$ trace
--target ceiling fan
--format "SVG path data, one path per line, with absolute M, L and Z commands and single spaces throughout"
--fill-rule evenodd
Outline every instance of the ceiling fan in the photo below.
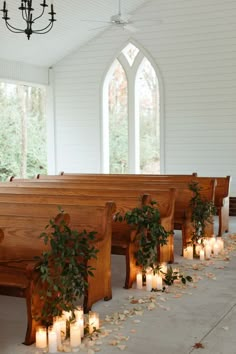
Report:
M 138 29 L 132 25 L 132 21 L 130 21 L 131 16 L 128 14 L 122 14 L 121 9 L 121 0 L 118 0 L 118 13 L 112 16 L 111 15 L 110 22 L 113 26 L 114 25 L 122 27 L 127 30 L 133 32 L 139 31 L 138 30 Z
M 109 21 L 91 20 L 83 20 L 86 21 L 97 22 L 109 24 L 113 26 L 120 27 L 131 32 L 135 32 L 139 30 L 134 26 L 133 27 L 133 22 L 130 20 L 131 16 L 132 15 L 122 13 L 121 8 L 121 0 L 118 0 L 118 13 L 114 15 L 111 16 Z M 92 28 L 92 30 L 104 28 L 107 26 L 101 26 L 103 27 Z

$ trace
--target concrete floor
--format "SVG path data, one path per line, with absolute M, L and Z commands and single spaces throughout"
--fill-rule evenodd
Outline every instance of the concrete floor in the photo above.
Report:
M 88 343 L 84 341 L 80 352 L 92 354 L 96 352 L 107 354 L 117 353 L 121 351 L 128 354 L 132 353 L 139 354 L 149 353 L 182 354 L 198 353 L 205 354 L 236 354 L 236 237 L 228 237 L 236 231 L 236 217 L 230 217 L 230 234 L 224 236 L 226 247 L 226 254 L 201 263 L 199 260 L 187 261 L 180 256 L 181 237 L 176 233 L 175 240 L 175 267 L 179 267 L 181 274 L 194 276 L 194 282 L 186 285 L 176 284 L 169 287 L 167 292 L 150 293 L 144 290 L 131 289 L 127 290 L 123 289 L 125 274 L 124 256 L 112 256 L 112 277 L 113 299 L 107 302 L 101 301 L 93 305 L 93 310 L 99 312 L 103 328 L 99 338 Z M 37 354 L 42 353 L 33 345 L 29 347 L 22 345 L 26 327 L 26 312 L 24 299 L 0 296 L 0 354 Z

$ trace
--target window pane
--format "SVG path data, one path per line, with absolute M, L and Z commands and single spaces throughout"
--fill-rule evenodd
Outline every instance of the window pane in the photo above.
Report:
M 45 103 L 45 98 L 46 94 L 45 89 L 23 85 L 19 85 L 4 83 L 0 83 L 0 172 L 0 179 L 4 180 L 12 175 L 20 177 L 32 177 L 39 173 L 47 173 L 46 141 L 46 126 Z
M 130 42 L 122 51 L 122 52 L 125 56 L 130 65 L 131 66 L 132 66 L 136 57 L 139 52 L 139 49 L 132 44 Z
M 136 89 L 138 101 L 138 111 L 140 126 L 140 173 L 160 173 L 160 142 L 159 119 L 159 94 L 157 77 L 151 64 L 145 57 L 137 74 L 136 85 Z
M 110 173 L 127 173 L 128 169 L 128 125 L 127 102 L 127 81 L 125 73 L 120 63 L 116 60 L 109 84 L 108 88 L 109 100 L 109 150 L 110 154 L 109 155 Z

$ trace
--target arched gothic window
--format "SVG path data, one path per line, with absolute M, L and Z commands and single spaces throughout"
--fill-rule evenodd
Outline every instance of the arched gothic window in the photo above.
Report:
M 108 71 L 104 82 L 103 93 L 103 172 L 110 173 L 151 173 L 156 174 L 160 173 L 160 100 L 158 79 L 154 68 L 149 59 L 133 44 L 129 43 L 114 61 Z

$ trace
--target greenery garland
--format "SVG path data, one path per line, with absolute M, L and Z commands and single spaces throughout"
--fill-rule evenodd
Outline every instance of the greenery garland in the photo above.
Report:
M 213 216 L 216 215 L 217 210 L 213 202 L 205 199 L 201 196 L 201 191 L 202 189 L 197 182 L 194 181 L 189 184 L 189 189 L 193 192 L 193 196 L 190 201 L 191 213 L 191 221 L 193 226 L 192 241 L 195 245 L 200 239 L 202 243 L 205 234 L 205 230 L 208 223 L 213 223 Z
M 149 266 L 153 269 L 154 273 L 159 270 L 158 261 L 158 246 L 161 246 L 167 244 L 167 239 L 169 235 L 173 231 L 166 231 L 164 227 L 161 224 L 161 220 L 160 213 L 157 206 L 157 202 L 155 200 L 151 200 L 148 204 L 145 204 L 140 207 L 133 208 L 132 210 L 129 210 L 123 214 L 119 212 L 115 215 L 115 220 L 120 222 L 124 221 L 128 224 L 134 226 L 137 232 L 136 233 L 135 242 L 139 243 L 138 244 L 138 250 L 135 255 L 138 266 L 141 266 L 144 272 Z
M 43 240 L 45 244 L 50 246 L 47 251 L 43 252 L 41 257 L 36 257 L 40 264 L 37 268 L 39 274 L 36 289 L 39 294 L 43 304 L 42 312 L 39 319 L 47 324 L 50 323 L 53 317 L 61 315 L 63 311 L 74 311 L 77 305 L 78 299 L 84 295 L 88 285 L 87 280 L 88 276 L 93 276 L 93 268 L 86 263 L 90 258 L 96 258 L 98 250 L 90 243 L 95 239 L 96 231 L 88 232 L 84 229 L 81 233 L 76 230 L 72 230 L 69 226 L 70 217 L 61 210 L 57 217 L 50 220 L 46 228 L 47 232 L 43 232 L 39 237 Z

